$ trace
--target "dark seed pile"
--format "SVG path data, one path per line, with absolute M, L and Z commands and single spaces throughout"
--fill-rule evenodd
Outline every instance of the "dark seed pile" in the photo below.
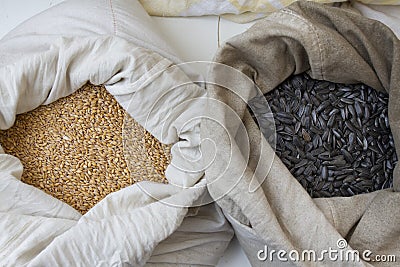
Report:
M 276 130 L 276 153 L 291 172 L 312 197 L 350 196 L 386 188 L 392 187 L 392 173 L 397 160 L 394 144 L 388 121 L 388 95 L 361 84 L 353 85 L 337 84 L 325 81 L 314 80 L 306 74 L 292 76 L 274 90 L 267 94 L 251 100 L 249 104 L 253 116 L 267 140 L 273 140 L 270 132 L 262 123 L 268 115 L 263 105 L 267 99 L 275 120 Z

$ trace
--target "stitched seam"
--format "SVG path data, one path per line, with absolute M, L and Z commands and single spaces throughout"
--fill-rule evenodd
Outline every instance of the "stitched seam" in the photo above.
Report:
M 111 11 L 113 26 L 113 32 L 115 36 L 117 33 L 116 21 L 115 14 L 113 6 L 113 4 L 112 0 L 109 0 L 109 4 Z
M 217 35 L 217 45 L 219 49 L 220 46 L 220 38 L 221 40 L 220 35 L 220 28 L 221 16 L 218 16 L 218 20 Z
M 164 58 L 158 62 L 139 78 L 137 80 L 130 84 L 131 87 L 135 87 L 139 88 L 136 90 L 139 90 L 148 85 L 150 80 L 157 78 L 160 74 L 168 69 L 171 65 L 171 64 L 168 60 Z M 148 73 L 149 74 L 151 75 L 149 77 Z
M 29 222 L 26 222 L 21 228 L 18 234 L 8 239 L 0 249 L 0 254 L 5 257 L 5 256 L 9 255 L 11 250 L 15 249 L 15 244 L 12 245 L 14 246 L 11 246 L 13 241 L 16 241 L 21 240 L 23 234 L 25 234 L 25 230 L 29 227 Z
M 294 11 L 290 9 L 284 9 L 280 11 L 283 13 L 287 13 L 285 14 L 290 15 L 300 20 L 309 27 L 310 32 L 316 37 L 317 41 L 319 55 L 320 61 L 320 67 L 319 65 L 320 72 L 322 77 L 320 78 L 324 79 L 323 62 L 323 57 L 322 55 L 323 51 L 320 36 L 319 38 L 318 32 L 316 28 L 313 24 L 309 22 Z
M 336 222 L 336 218 L 335 211 L 334 211 L 332 203 L 330 199 L 327 199 L 327 202 L 329 206 L 331 215 L 332 217 L 332 221 L 333 225 L 335 228 L 335 230 L 337 226 Z

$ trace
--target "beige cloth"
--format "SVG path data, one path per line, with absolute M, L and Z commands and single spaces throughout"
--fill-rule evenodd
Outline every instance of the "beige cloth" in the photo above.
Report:
M 206 157 L 217 158 L 206 171 L 210 194 L 216 199 L 233 225 L 240 241 L 254 267 L 267 264 L 257 259 L 257 251 L 267 245 L 271 248 L 297 251 L 314 250 L 318 253 L 329 248 L 338 249 L 337 241 L 345 237 L 349 245 L 343 251 L 354 249 L 361 251 L 369 250 L 374 254 L 394 254 L 400 261 L 400 194 L 392 190 L 382 191 L 344 198 L 328 198 L 312 199 L 273 152 L 269 144 L 264 140 L 246 108 L 246 101 L 253 96 L 253 86 L 246 81 L 232 77 L 224 77 L 219 68 L 214 68 L 211 73 L 216 81 L 231 81 L 233 92 L 223 87 L 208 85 L 208 97 L 222 102 L 235 111 L 242 121 L 250 141 L 248 158 L 239 133 L 242 127 L 233 121 L 226 108 L 211 100 L 205 114 L 213 119 L 203 119 L 201 127 L 203 141 L 207 138 L 215 140 L 216 150 L 207 143 L 201 146 Z M 269 92 L 292 74 L 307 72 L 314 78 L 340 83 L 364 83 L 378 90 L 384 90 L 389 93 L 389 117 L 392 131 L 399 155 L 400 129 L 399 120 L 400 104 L 400 42 L 388 28 L 379 22 L 368 19 L 349 11 L 308 2 L 298 2 L 257 23 L 246 32 L 229 40 L 217 53 L 215 60 L 239 70 L 251 78 L 263 93 Z M 322 262 L 311 261 L 284 263 L 302 266 L 392 266 L 395 263 L 327 261 Z M 263 182 L 262 172 L 272 162 L 271 168 L 263 183 L 255 192 L 251 192 L 258 180 Z M 394 170 L 394 184 L 396 191 L 400 189 L 399 165 Z M 254 174 L 257 181 L 252 180 Z

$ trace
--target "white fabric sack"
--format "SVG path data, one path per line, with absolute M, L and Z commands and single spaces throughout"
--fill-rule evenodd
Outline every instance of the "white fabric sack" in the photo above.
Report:
M 172 49 L 164 42 L 154 27 L 150 18 L 137 1 L 125 0 L 103 1 L 86 0 L 82 1 L 67 1 L 50 9 L 20 25 L 0 41 L 0 129 L 7 129 L 13 125 L 16 114 L 23 113 L 71 94 L 89 81 L 94 84 L 105 84 L 107 89 L 135 120 L 141 124 L 163 143 L 186 146 L 183 156 L 178 148 L 172 150 L 173 161 L 183 165 L 198 153 L 199 131 L 199 120 L 192 123 L 189 128 L 183 127 L 186 119 L 194 117 L 199 112 L 198 101 L 184 102 L 204 96 L 204 90 L 191 82 L 186 74 L 170 61 L 179 61 Z M 204 180 L 201 172 L 195 175 L 171 168 L 167 171 L 167 179 L 185 187 L 144 182 L 129 187 L 109 195 L 83 216 L 71 207 L 35 188 L 21 182 L 22 166 L 17 158 L 5 154 L 0 146 L 0 262 L 0 266 L 142 266 L 146 264 L 157 266 L 214 266 L 232 238 L 233 232 L 220 211 L 214 204 L 188 209 L 193 203 L 207 197 Z M 149 118 L 147 116 L 152 105 L 162 94 L 166 101 L 158 104 Z M 164 128 L 159 127 L 159 118 L 164 118 Z M 182 83 L 187 85 L 175 88 L 173 86 Z

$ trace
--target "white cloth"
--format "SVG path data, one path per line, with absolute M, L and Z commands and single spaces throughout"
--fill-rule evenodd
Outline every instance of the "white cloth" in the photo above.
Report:
M 400 38 L 400 5 L 382 5 L 364 4 L 357 1 L 352 2 L 352 6 L 360 12 L 364 16 L 381 22 L 390 28 L 395 33 L 398 38 Z
M 16 114 L 22 113 L 69 95 L 89 81 L 94 84 L 105 84 L 107 89 L 132 116 L 162 142 L 185 146 L 186 150 L 173 149 L 172 158 L 182 165 L 197 155 L 199 142 L 199 121 L 195 121 L 185 128 L 186 119 L 197 116 L 199 101 L 186 102 L 204 96 L 204 90 L 190 82 L 186 74 L 172 63 L 179 60 L 153 27 L 151 19 L 136 1 L 124 0 L 105 1 L 83 0 L 64 2 L 29 20 L 14 30 L 0 41 L 0 129 L 7 129 L 13 125 Z M 142 266 L 146 264 L 158 266 L 214 266 L 234 234 L 219 209 L 213 204 L 188 210 L 193 203 L 207 196 L 201 171 L 195 175 L 178 169 L 170 170 L 167 178 L 175 184 L 184 185 L 186 188 L 147 182 L 139 183 L 109 195 L 83 216 L 71 207 L 35 188 L 21 182 L 22 166 L 17 158 L 5 154 L 0 148 L 0 266 Z M 150 113 L 152 106 L 161 97 L 166 100 L 156 104 L 154 112 Z M 158 126 L 162 117 L 164 127 Z M 173 86 L 182 83 L 187 85 L 178 87 Z

